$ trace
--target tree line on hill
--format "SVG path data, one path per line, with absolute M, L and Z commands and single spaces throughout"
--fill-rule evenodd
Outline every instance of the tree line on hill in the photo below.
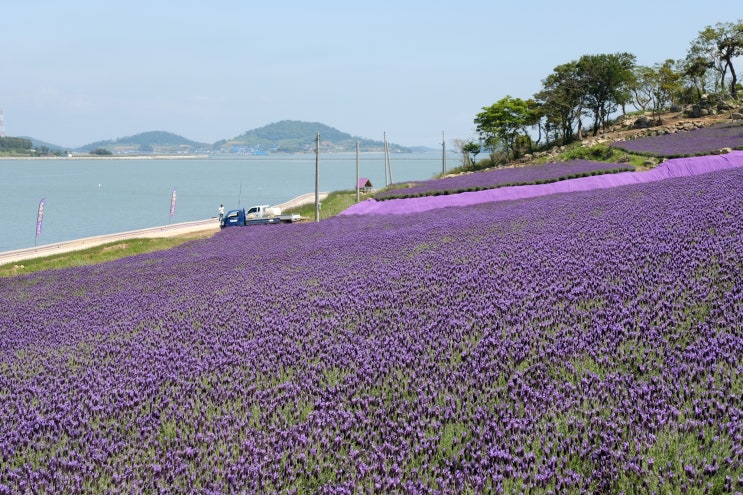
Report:
M 21 137 L 0 137 L 0 155 L 11 156 L 18 156 L 22 157 L 29 156 L 59 156 L 64 153 L 60 150 L 53 150 L 46 146 L 34 147 L 33 143 L 30 139 Z
M 175 134 L 162 131 L 151 131 L 112 140 L 97 141 L 71 150 L 76 153 L 84 153 L 94 156 L 106 156 L 116 154 L 160 154 L 229 153 L 262 154 L 269 152 L 302 152 L 314 150 L 317 133 L 321 134 L 321 149 L 333 151 L 355 151 L 357 141 L 362 151 L 380 151 L 384 149 L 384 141 L 360 138 L 320 123 L 285 120 L 251 130 L 231 139 L 219 141 L 213 144 L 195 142 Z M 63 155 L 70 152 L 56 146 L 24 138 L 8 138 L 7 146 L 0 145 L 0 154 L 11 154 L 31 156 L 40 156 L 54 154 Z M 411 149 L 392 143 L 387 143 L 389 151 L 410 153 Z
M 684 60 L 669 59 L 650 66 L 637 65 L 634 54 L 626 53 L 584 55 L 578 59 L 557 66 L 542 82 L 542 89 L 527 100 L 507 95 L 479 112 L 474 120 L 479 140 L 453 140 L 464 158 L 464 167 L 474 166 L 477 154 L 487 150 L 489 166 L 506 163 L 527 153 L 557 145 L 564 145 L 583 138 L 585 117 L 590 121 L 589 131 L 595 136 L 611 124 L 611 116 L 620 110 L 625 116 L 628 105 L 643 113 L 650 112 L 653 120 L 658 122 L 661 111 L 707 102 L 723 109 L 735 103 L 742 88 L 735 73 L 734 60 L 743 55 L 743 20 L 706 26 L 692 41 Z

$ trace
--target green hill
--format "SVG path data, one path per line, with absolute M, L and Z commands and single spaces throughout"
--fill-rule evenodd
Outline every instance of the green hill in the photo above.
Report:
M 209 144 L 195 142 L 173 133 L 161 131 L 150 131 L 113 140 L 107 140 L 91 143 L 76 149 L 75 151 L 82 152 L 88 152 L 93 150 L 102 148 L 107 149 L 115 153 L 157 153 L 161 154 L 178 153 L 191 153 L 201 150 L 210 148 Z
M 357 140 L 362 151 L 383 151 L 385 142 L 357 137 L 320 123 L 289 120 L 285 120 L 251 130 L 231 139 L 219 141 L 213 145 L 214 149 L 228 152 L 242 149 L 246 152 L 270 152 L 274 151 L 283 152 L 297 152 L 315 150 L 316 136 L 320 132 L 321 148 L 325 150 L 346 151 L 355 151 Z M 388 143 L 390 151 L 401 152 L 409 152 L 409 149 L 392 143 Z
M 32 143 L 33 148 L 37 150 L 45 148 L 54 151 L 64 151 L 66 148 L 50 143 L 40 140 L 25 136 L 22 137 L 25 139 L 29 139 Z
M 285 120 L 247 131 L 235 138 L 220 140 L 213 144 L 195 142 L 177 134 L 163 131 L 151 131 L 111 140 L 103 140 L 90 143 L 72 150 L 77 153 L 89 153 L 94 150 L 109 150 L 113 155 L 132 154 L 152 154 L 170 155 L 220 152 L 252 154 L 278 152 L 292 153 L 296 152 L 315 151 L 316 135 L 320 133 L 322 151 L 355 151 L 357 141 L 361 151 L 384 151 L 384 144 L 383 140 L 374 140 L 357 137 L 321 123 Z M 38 148 L 42 146 L 52 151 L 64 149 L 58 146 L 27 137 Z M 388 142 L 390 152 L 412 152 L 412 149 Z

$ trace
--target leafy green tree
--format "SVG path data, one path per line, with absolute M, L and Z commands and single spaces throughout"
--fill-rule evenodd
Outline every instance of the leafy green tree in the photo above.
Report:
M 23 150 L 28 150 L 32 149 L 33 145 L 31 140 L 25 138 L 15 137 L 0 137 L 0 148 L 8 150 L 14 149 Z
M 541 103 L 540 103 L 534 99 L 527 99 L 526 103 L 528 110 L 526 124 L 529 127 L 534 127 L 537 131 L 537 137 L 536 142 L 532 140 L 531 136 L 527 135 L 524 137 L 528 138 L 528 151 L 532 151 L 534 147 L 540 143 L 542 135 L 542 129 L 541 122 L 544 115 Z
M 689 53 L 682 63 L 684 80 L 686 81 L 688 90 L 686 93 L 693 92 L 696 94 L 696 101 L 700 100 L 703 94 L 707 92 L 706 88 L 709 78 L 710 70 L 715 64 L 704 57 Z
M 730 91 L 732 97 L 737 98 L 738 85 L 737 80 L 737 76 L 733 64 L 733 60 L 743 55 L 743 21 L 739 20 L 735 23 L 726 23 L 722 25 L 718 24 L 719 28 L 720 37 L 718 41 L 719 58 L 729 70 L 731 74 Z
M 468 156 L 468 160 L 471 165 L 474 165 L 476 162 L 476 156 L 481 152 L 481 147 L 479 143 L 473 141 L 469 141 L 462 146 L 462 151 Z
M 656 114 L 663 110 L 666 106 L 676 101 L 682 90 L 682 80 L 683 74 L 679 71 L 677 62 L 671 59 L 668 59 L 661 64 L 655 64 L 654 69 L 657 75 L 657 91 L 654 96 L 655 110 Z
M 113 154 L 110 150 L 103 148 L 97 148 L 89 152 L 90 155 L 103 156 L 109 156 Z
M 632 87 L 633 98 L 633 102 L 636 107 L 644 112 L 651 105 L 653 86 L 653 81 L 655 77 L 654 71 L 651 67 L 643 66 L 637 66 L 634 70 L 634 83 Z
M 481 152 L 482 148 L 481 144 L 472 140 L 456 139 L 452 139 L 451 141 L 454 146 L 461 153 L 463 160 L 462 168 L 464 169 L 473 168 L 476 162 L 476 156 Z
M 507 157 L 517 158 L 516 141 L 519 136 L 526 133 L 526 129 L 534 120 L 533 107 L 527 101 L 507 96 L 488 107 L 483 107 L 483 111 L 477 114 L 475 120 L 476 128 L 486 146 L 494 152 L 498 150 L 504 151 Z
M 697 37 L 692 41 L 686 58 L 689 75 L 696 78 L 696 82 L 706 73 L 706 69 L 713 69 L 716 76 L 714 83 L 716 91 L 724 92 L 728 71 L 731 75 L 729 88 L 731 96 L 737 99 L 737 76 L 733 62 L 738 57 L 743 56 L 743 21 L 733 22 L 717 23 L 714 27 L 708 26 L 698 33 Z M 700 94 L 704 91 L 700 90 Z
M 652 67 L 642 66 L 635 67 L 634 72 L 635 81 L 631 88 L 634 98 L 634 104 L 643 111 L 651 109 L 654 119 L 667 106 L 680 91 L 682 74 L 675 70 L 675 61 L 670 59 L 661 64 L 656 64 Z
M 619 106 L 623 106 L 631 100 L 629 89 L 634 78 L 633 71 L 636 57 L 628 53 L 583 55 L 577 63 L 577 70 L 583 91 L 584 106 L 592 112 L 594 120 L 593 125 L 593 136 L 597 135 L 599 129 L 607 127 L 609 117 Z
M 544 125 L 548 140 L 550 140 L 550 134 L 553 134 L 553 141 L 568 144 L 574 140 L 574 130 L 577 124 L 580 129 L 580 118 L 584 93 L 581 80 L 578 71 L 577 62 L 574 61 L 555 67 L 550 75 L 542 81 L 543 90 L 533 95 L 540 104 L 540 112 L 545 120 Z

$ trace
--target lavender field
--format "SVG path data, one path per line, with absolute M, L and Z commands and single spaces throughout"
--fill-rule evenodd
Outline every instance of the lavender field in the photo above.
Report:
M 726 148 L 741 150 L 743 146 L 743 123 L 723 123 L 707 127 L 695 129 L 691 131 L 652 136 L 632 140 L 615 142 L 611 146 L 631 152 L 655 156 L 668 157 L 679 157 L 704 155 L 716 152 Z
M 91 266 L 0 280 L 0 494 L 33 493 L 317 493 L 340 494 L 371 493 L 743 493 L 743 167 L 617 187 L 397 215 L 346 215 L 316 223 L 229 229 L 172 250 Z
M 613 174 L 603 174 L 541 184 L 502 187 L 466 192 L 460 194 L 442 195 L 380 201 L 368 199 L 355 204 L 343 211 L 340 215 L 392 215 L 416 213 L 451 207 L 469 206 L 483 203 L 518 200 L 556 194 L 612 188 L 629 185 L 662 181 L 673 178 L 687 177 L 743 167 L 743 151 L 732 151 L 727 154 L 685 158 L 668 159 L 651 170 L 643 172 L 629 172 Z M 462 176 L 462 180 L 479 181 L 475 174 Z
M 572 161 L 484 171 L 474 173 L 410 183 L 394 184 L 389 188 L 374 195 L 374 199 L 381 200 L 396 198 L 410 198 L 432 196 L 444 194 L 456 194 L 464 192 L 485 190 L 509 186 L 543 184 L 583 177 L 623 172 L 633 171 L 634 167 L 628 164 L 606 163 L 587 160 L 570 160 Z

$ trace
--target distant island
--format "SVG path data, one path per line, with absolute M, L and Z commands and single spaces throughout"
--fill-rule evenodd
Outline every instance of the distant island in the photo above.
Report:
M 66 156 L 74 154 L 88 154 L 92 156 L 183 155 L 225 154 L 264 155 L 276 153 L 291 153 L 314 152 L 318 132 L 321 140 L 321 151 L 344 152 L 354 152 L 358 143 L 361 152 L 384 151 L 384 142 L 354 136 L 321 123 L 289 120 L 285 120 L 250 130 L 233 138 L 220 140 L 212 144 L 193 141 L 173 133 L 162 131 L 151 131 L 112 140 L 97 141 L 74 149 L 69 149 L 29 137 L 12 137 L 0 138 L 0 156 Z M 390 152 L 407 153 L 420 150 L 420 148 L 408 148 L 392 143 L 387 143 Z

